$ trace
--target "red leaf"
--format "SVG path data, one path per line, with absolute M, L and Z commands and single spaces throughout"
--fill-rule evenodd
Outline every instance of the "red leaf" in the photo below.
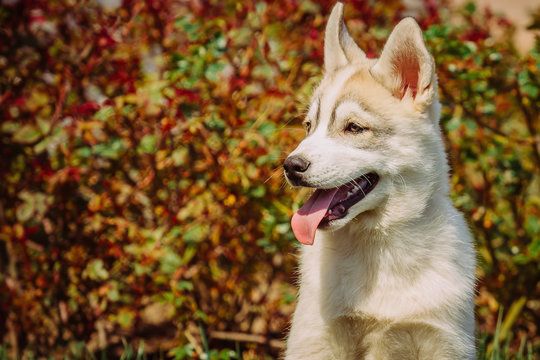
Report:
M 75 108 L 75 113 L 79 114 L 80 115 L 88 115 L 92 114 L 97 111 L 100 107 L 98 103 L 92 102 L 87 102 Z

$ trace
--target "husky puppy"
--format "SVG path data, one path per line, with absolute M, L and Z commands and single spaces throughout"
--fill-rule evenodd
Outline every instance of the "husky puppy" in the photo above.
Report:
M 284 162 L 286 178 L 291 185 L 313 188 L 313 194 L 292 219 L 292 228 L 298 240 L 303 244 L 300 256 L 300 289 L 284 358 L 305 360 L 320 359 L 475 359 L 474 314 L 475 255 L 469 230 L 463 217 L 453 206 L 449 197 L 448 166 L 439 127 L 440 108 L 434 62 L 424 43 L 421 30 L 412 18 L 404 18 L 391 33 L 379 59 L 368 59 L 351 37 L 343 22 L 343 5 L 339 2 L 332 11 L 326 28 L 324 50 L 324 77 L 313 95 L 305 121 L 307 136 Z

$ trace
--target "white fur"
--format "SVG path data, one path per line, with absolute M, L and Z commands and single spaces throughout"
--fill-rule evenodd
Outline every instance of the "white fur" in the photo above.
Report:
M 285 359 L 473 359 L 475 355 L 473 302 L 475 275 L 475 256 L 469 231 L 463 217 L 453 206 L 448 196 L 448 168 L 438 125 L 439 109 L 433 61 L 425 48 L 418 25 L 410 19 L 403 20 L 392 34 L 379 60 L 367 60 L 360 49 L 346 49 L 356 46 L 346 31 L 342 32 L 342 4 L 337 4 L 330 17 L 325 42 L 326 75 L 315 93 L 307 118 L 315 126 L 292 154 L 308 159 L 310 165 L 302 178 L 315 188 L 330 188 L 342 185 L 369 172 L 376 172 L 380 177 L 379 183 L 366 197 L 349 209 L 347 216 L 332 223 L 327 230 L 317 230 L 314 246 L 302 246 L 300 260 L 300 286 L 297 305 L 288 339 Z M 399 46 L 407 42 L 415 45 L 405 53 L 419 61 L 417 94 L 407 91 L 397 98 L 402 81 L 388 67 L 396 53 L 403 54 Z M 335 109 L 334 125 L 354 121 L 369 129 L 362 134 L 352 135 L 336 130 L 330 131 L 332 114 Z M 345 88 L 357 89 L 358 99 L 343 99 Z M 358 76 L 358 83 L 349 83 L 352 76 Z

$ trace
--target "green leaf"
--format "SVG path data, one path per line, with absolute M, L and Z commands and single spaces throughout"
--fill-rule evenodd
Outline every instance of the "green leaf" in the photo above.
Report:
M 449 27 L 447 26 L 436 25 L 432 25 L 425 31 L 424 32 L 424 37 L 427 39 L 435 38 L 433 39 L 446 38 L 449 34 Z
M 233 28 L 228 32 L 228 36 L 231 40 L 231 45 L 234 47 L 244 47 L 249 45 L 254 35 L 252 29 L 248 27 L 244 27 L 240 28 Z M 278 24 L 272 24 L 275 26 L 268 26 L 266 30 L 269 31 L 274 28 L 278 28 Z
M 160 269 L 166 274 L 171 274 L 175 272 L 182 264 L 182 259 L 179 255 L 174 252 L 170 250 L 168 250 L 165 254 L 165 255 L 161 257 L 160 262 Z
M 212 63 L 207 66 L 205 72 L 205 77 L 209 80 L 215 82 L 218 80 L 218 76 L 219 72 L 223 70 L 225 66 L 223 63 L 222 63 L 216 62 L 218 63 Z
M 105 269 L 104 265 L 103 260 L 99 259 L 96 259 L 92 261 L 87 265 L 83 275 L 93 280 L 97 281 L 102 280 L 106 280 L 109 276 L 109 272 Z
M 476 10 L 476 6 L 474 2 L 470 1 L 472 2 L 468 2 L 464 7 L 465 12 L 472 15 Z
M 317 2 L 313 2 L 313 1 L 308 0 L 306 1 L 302 1 L 300 4 L 300 9 L 299 9 L 301 13 L 318 14 L 320 13 L 320 6 Z
M 183 237 L 184 238 L 182 239 L 188 243 L 193 243 L 201 241 L 206 237 L 207 233 L 207 228 L 203 225 L 197 224 L 184 233 Z
M 106 144 L 98 144 L 93 147 L 94 154 L 113 159 L 117 159 L 124 148 L 121 138 L 117 138 Z
M 266 188 L 263 186 L 259 186 L 251 190 L 251 195 L 256 198 L 262 198 L 266 193 Z
M 41 134 L 38 127 L 29 124 L 23 126 L 17 130 L 13 136 L 13 141 L 24 144 L 28 144 L 32 143 L 36 141 L 40 138 Z
M 534 240 L 533 241 L 528 247 L 529 253 L 529 255 L 532 257 L 536 259 L 540 254 L 540 239 L 538 238 Z
M 198 22 L 192 23 L 192 19 L 187 17 L 179 17 L 175 22 L 175 26 L 182 30 L 187 34 L 190 41 L 195 41 L 201 37 L 203 32 L 200 31 L 201 26 L 200 22 Z
M 261 156 L 257 158 L 256 163 L 259 166 L 266 164 L 272 164 L 276 162 L 280 157 L 280 152 L 274 151 L 274 152 L 264 155 Z
M 372 27 L 370 31 L 374 38 L 379 39 L 386 39 L 388 36 L 390 31 L 391 30 L 386 27 Z
M 276 74 L 275 70 L 274 69 L 271 65 L 266 64 L 262 64 L 254 67 L 252 71 L 252 74 L 254 78 L 258 78 L 270 80 L 274 78 Z
M 111 117 L 115 114 L 115 110 L 112 106 L 106 105 L 107 106 L 103 106 L 92 116 L 96 119 L 100 121 L 105 121 Z
M 295 302 L 296 300 L 296 295 L 290 293 L 286 293 L 283 299 L 286 304 L 290 304 Z
M 194 246 L 188 246 L 185 251 L 183 255 L 182 261 L 185 265 L 186 264 L 195 256 L 196 252 L 196 247 Z
M 109 300 L 115 302 L 119 300 L 120 300 L 120 294 L 117 288 L 115 287 L 113 287 L 108 291 L 107 296 Z
M 4 133 L 12 134 L 16 132 L 21 126 L 21 124 L 17 122 L 11 121 L 7 121 L 3 123 L 1 127 L 1 131 Z
M 539 219 L 535 216 L 533 215 L 529 215 L 525 223 L 525 229 L 527 233 L 533 236 L 539 234 L 540 234 L 540 223 Z
M 177 286 L 177 288 L 181 291 L 185 290 L 186 291 L 192 291 L 194 287 L 192 283 L 188 281 L 178 281 Z
M 51 125 L 50 121 L 45 120 L 41 118 L 37 118 L 36 122 L 40 130 L 41 134 L 46 134 L 50 131 L 51 127 Z
M 530 97 L 533 98 L 537 98 L 540 92 L 540 88 L 532 83 L 527 83 L 521 86 L 521 90 Z
M 187 149 L 183 148 L 179 148 L 172 151 L 171 157 L 175 166 L 180 166 L 184 165 L 188 157 L 188 153 Z
M 16 207 L 16 216 L 19 221 L 24 223 L 34 217 L 36 221 L 40 221 L 43 216 L 47 210 L 49 206 L 52 201 L 52 198 L 43 193 L 37 192 L 33 193 L 25 190 L 18 194 L 20 199 L 24 202 Z
M 83 147 L 76 150 L 75 153 L 78 157 L 86 158 L 90 158 L 92 154 L 92 149 L 89 147 Z
M 26 201 L 16 207 L 16 216 L 18 221 L 23 223 L 27 221 L 31 218 L 34 213 L 34 204 L 31 202 L 26 202 Z
M 157 144 L 156 136 L 152 134 L 148 134 L 144 135 L 140 142 L 139 147 L 142 151 L 148 154 L 152 154 L 156 152 L 156 148 Z
M 50 144 L 51 140 L 51 137 L 45 137 L 45 138 L 36 144 L 33 149 L 35 154 L 40 154 L 48 148 L 46 147 Z
M 489 115 L 491 115 L 495 113 L 496 109 L 495 104 L 491 101 L 488 100 L 482 105 L 481 110 L 482 114 Z
M 261 124 L 258 129 L 261 135 L 265 137 L 265 138 L 269 138 L 275 133 L 276 129 L 276 127 L 274 123 L 268 122 L 264 122 L 266 123 Z
M 226 126 L 226 122 L 221 119 L 218 114 L 212 113 L 209 117 L 205 118 L 204 123 L 208 128 L 213 130 L 214 129 L 223 130 Z
M 133 311 L 125 308 L 122 308 L 118 313 L 116 319 L 118 324 L 122 327 L 128 327 L 132 324 L 135 317 L 135 315 Z

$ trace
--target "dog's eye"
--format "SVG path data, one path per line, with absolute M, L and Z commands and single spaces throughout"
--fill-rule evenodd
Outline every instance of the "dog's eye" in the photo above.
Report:
M 309 133 L 311 129 L 311 123 L 310 121 L 306 121 L 304 122 L 304 126 L 305 128 L 307 133 Z
M 368 129 L 366 128 L 361 126 L 351 122 L 352 123 L 348 123 L 345 129 L 346 132 L 349 132 L 354 134 L 358 134 L 363 132 L 364 131 Z

